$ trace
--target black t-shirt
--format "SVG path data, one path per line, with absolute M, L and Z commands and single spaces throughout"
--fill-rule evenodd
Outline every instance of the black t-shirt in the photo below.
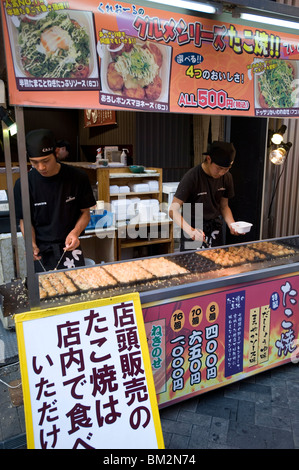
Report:
M 205 173 L 200 164 L 188 171 L 182 179 L 178 187 L 174 196 L 185 203 L 190 203 L 191 209 L 191 226 L 195 227 L 195 214 L 195 203 L 203 203 L 203 220 L 208 221 L 213 220 L 221 215 L 220 206 L 221 197 L 230 198 L 234 196 L 234 191 L 232 175 L 228 172 L 220 178 L 215 178 L 211 177 Z
M 51 177 L 43 177 L 33 167 L 28 174 L 31 215 L 32 224 L 35 230 L 37 246 L 41 243 L 45 244 L 60 243 L 64 243 L 65 239 L 69 232 L 73 229 L 81 214 L 80 210 L 94 206 L 96 202 L 92 190 L 88 177 L 86 173 L 72 166 L 61 163 L 61 167 L 59 173 Z M 16 181 L 14 191 L 15 195 L 16 213 L 17 220 L 23 219 L 21 196 L 20 179 Z

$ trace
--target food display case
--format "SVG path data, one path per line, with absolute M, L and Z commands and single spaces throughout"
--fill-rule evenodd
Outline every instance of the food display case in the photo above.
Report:
M 298 340 L 299 236 L 294 236 L 207 249 L 104 264 L 87 267 L 36 274 L 38 278 L 41 308 L 63 305 L 136 292 L 140 292 L 140 297 L 159 407 L 166 406 L 296 359 L 296 345 Z M 7 288 L 9 295 L 2 291 L 2 308 L 6 316 L 13 312 L 27 311 L 26 285 L 18 283 L 14 292 L 11 285 Z

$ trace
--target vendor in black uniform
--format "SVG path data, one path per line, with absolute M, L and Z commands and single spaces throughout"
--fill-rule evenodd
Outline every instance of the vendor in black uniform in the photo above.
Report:
M 55 138 L 51 131 L 46 129 L 40 129 L 29 132 L 26 136 L 26 147 L 29 160 L 32 165 L 32 169 L 28 173 L 30 201 L 32 228 L 32 245 L 36 271 L 71 268 L 84 265 L 84 259 L 80 244 L 79 237 L 84 231 L 90 220 L 90 208 L 96 204 L 87 174 L 73 166 L 64 164 L 58 161 L 55 155 Z M 14 190 L 16 206 L 16 216 L 20 223 L 20 228 L 24 235 L 24 230 L 20 183 L 20 179 L 16 181 Z
M 69 159 L 70 151 L 70 144 L 68 141 L 64 140 L 58 140 L 55 147 L 55 154 L 58 160 L 60 161 L 64 161 Z
M 235 149 L 232 143 L 214 141 L 210 146 L 203 163 L 198 165 L 187 172 L 182 179 L 177 189 L 169 210 L 169 214 L 176 224 L 180 226 L 182 230 L 181 245 L 181 251 L 200 248 L 202 245 L 207 247 L 223 245 L 223 239 L 222 228 L 224 219 L 232 234 L 236 235 L 238 234 L 230 225 L 235 222 L 230 208 L 227 201 L 234 196 L 234 189 L 232 176 L 229 170 L 234 162 L 235 154 Z M 180 212 L 183 206 L 183 213 Z

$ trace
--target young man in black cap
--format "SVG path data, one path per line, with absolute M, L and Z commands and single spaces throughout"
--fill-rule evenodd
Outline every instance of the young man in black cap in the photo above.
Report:
M 59 140 L 56 142 L 55 153 L 55 154 L 58 160 L 60 161 L 64 161 L 68 159 L 70 152 L 70 144 L 68 141 L 64 140 Z
M 169 212 L 170 216 L 176 224 L 180 226 L 182 230 L 181 241 L 181 251 L 200 248 L 204 243 L 204 246 L 218 246 L 223 245 L 223 236 L 222 232 L 223 222 L 222 218 L 224 219 L 232 234 L 237 235 L 231 224 L 235 222 L 227 201 L 234 196 L 234 190 L 232 176 L 229 170 L 233 163 L 235 156 L 235 149 L 232 143 L 214 141 L 206 154 L 205 162 L 189 170 L 182 179 L 177 189 L 170 207 Z M 183 213 L 180 212 L 183 206 Z
M 90 219 L 90 208 L 96 204 L 87 174 L 74 167 L 59 162 L 55 155 L 55 139 L 51 131 L 47 129 L 39 129 L 29 132 L 26 136 L 26 146 L 28 157 L 32 167 L 28 174 L 32 229 L 32 242 L 36 271 L 70 268 L 84 265 L 84 260 L 80 244 L 79 237 L 87 226 Z M 23 216 L 21 195 L 20 180 L 17 180 L 14 188 L 16 208 L 16 216 L 20 223 L 20 227 L 23 234 Z

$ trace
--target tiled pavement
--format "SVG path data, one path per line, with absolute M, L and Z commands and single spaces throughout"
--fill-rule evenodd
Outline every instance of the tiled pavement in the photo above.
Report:
M 299 365 L 290 363 L 271 370 L 178 404 L 160 410 L 160 414 L 165 444 L 166 449 L 299 449 Z M 15 387 L 20 377 L 18 357 L 11 357 L 11 361 L 6 359 L 5 363 L 0 364 L 0 449 L 26 449 L 26 443 L 24 417 L 24 409 L 20 388 L 9 388 L 7 384 Z M 3 336 L 0 329 L 0 341 Z M 12 337 L 9 331 L 10 341 Z
M 22 449 L 26 448 L 25 422 L 24 413 L 24 408 L 22 398 L 18 398 L 21 393 L 20 388 L 9 388 L 6 384 L 10 385 L 12 387 L 16 387 L 20 381 L 20 373 L 19 364 L 14 365 L 4 366 L 0 368 L 0 445 L 0 449 Z
M 291 363 L 257 375 L 181 403 L 161 410 L 160 414 L 165 444 L 167 449 L 299 449 L 299 366 Z

